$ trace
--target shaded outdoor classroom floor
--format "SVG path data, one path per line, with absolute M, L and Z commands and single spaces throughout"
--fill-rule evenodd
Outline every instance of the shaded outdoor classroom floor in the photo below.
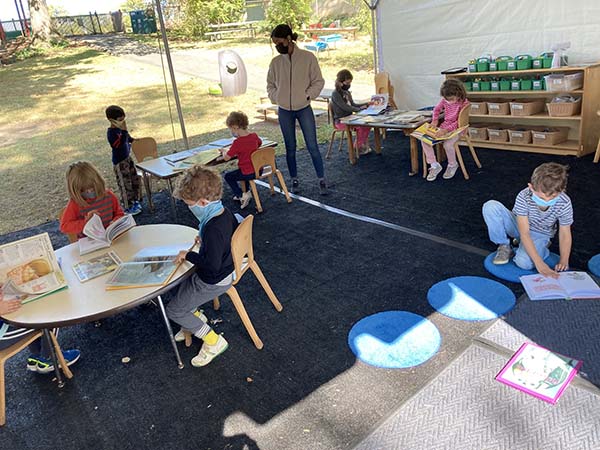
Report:
M 336 184 L 329 196 L 319 197 L 313 167 L 305 150 L 298 153 L 303 196 L 342 210 L 394 224 L 406 229 L 391 228 L 347 217 L 297 199 L 288 205 L 280 195 L 270 198 L 266 189 L 259 188 L 265 212 L 255 217 L 254 240 L 256 259 L 285 309 L 277 314 L 251 274 L 238 285 L 250 316 L 266 347 L 256 351 L 227 298 L 218 313 L 207 307 L 209 319 L 222 319 L 215 328 L 226 335 L 231 347 L 203 370 L 188 366 L 199 345 L 196 341 L 191 349 L 180 348 L 187 368 L 178 371 L 157 309 L 150 304 L 102 321 L 101 327 L 85 324 L 64 329 L 60 337 L 64 348 L 76 346 L 82 350 L 82 359 L 73 367 L 75 377 L 60 391 L 45 377 L 25 372 L 25 352 L 7 363 L 7 424 L 0 432 L 2 448 L 20 449 L 143 448 L 222 449 L 348 449 L 362 440 L 375 425 L 430 381 L 493 322 L 460 322 L 436 313 L 425 298 L 430 285 L 451 276 L 472 275 L 494 278 L 483 269 L 483 252 L 492 250 L 481 216 L 481 204 L 495 197 L 511 208 L 516 194 L 525 187 L 535 166 L 550 160 L 571 165 L 568 191 L 575 207 L 572 267 L 583 270 L 589 258 L 600 252 L 600 243 L 595 234 L 599 217 L 600 165 L 593 165 L 590 156 L 579 159 L 501 151 L 479 150 L 483 168 L 478 170 L 465 154 L 471 180 L 460 177 L 428 183 L 419 176 L 408 177 L 408 140 L 396 133 L 388 133 L 382 156 L 368 155 L 350 167 L 346 153 L 335 153 L 326 164 L 327 176 Z M 443 345 L 434 357 L 416 368 L 398 370 L 377 369 L 357 361 L 347 345 L 347 334 L 354 323 L 367 315 L 386 310 L 406 310 L 429 318 L 440 330 Z M 0 237 L 1 243 L 48 231 L 56 248 L 68 243 L 52 222 Z M 153 215 L 146 211 L 135 219 L 140 223 L 173 223 L 166 193 L 155 193 L 157 209 Z M 534 333 L 539 340 L 550 334 L 558 341 L 557 330 L 527 329 L 528 323 L 511 324 L 527 335 Z M 195 226 L 192 214 L 179 202 L 179 223 Z M 586 373 L 594 384 L 600 385 L 600 370 Z M 237 213 L 229 191 L 225 188 L 225 204 Z M 519 297 L 523 292 L 519 285 L 504 282 Z M 598 329 L 589 329 L 590 339 L 597 339 Z M 280 168 L 286 173 L 284 158 L 279 159 Z M 132 359 L 128 365 L 120 361 L 125 355 Z M 411 229 L 434 236 L 417 235 Z

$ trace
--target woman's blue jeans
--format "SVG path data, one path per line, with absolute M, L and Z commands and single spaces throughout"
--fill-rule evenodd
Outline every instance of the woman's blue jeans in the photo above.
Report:
M 290 111 L 280 108 L 278 110 L 278 118 L 286 149 L 286 159 L 290 176 L 293 178 L 297 178 L 296 149 L 296 119 L 299 122 L 308 151 L 310 155 L 318 178 L 324 178 L 324 171 L 323 162 L 317 142 L 315 117 L 310 105 L 300 110 L 294 111 Z

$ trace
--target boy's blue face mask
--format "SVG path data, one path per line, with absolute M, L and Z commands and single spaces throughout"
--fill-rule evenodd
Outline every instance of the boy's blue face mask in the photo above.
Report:
M 558 200 L 559 197 L 557 196 L 554 198 L 550 200 L 545 200 L 541 198 L 534 193 L 532 191 L 532 199 L 536 204 L 537 205 L 541 207 L 550 207 L 554 205 L 555 205 Z
M 199 221 L 199 235 L 202 237 L 203 229 L 207 222 L 219 213 L 223 208 L 221 200 L 217 200 L 209 203 L 204 206 L 196 204 L 192 205 L 188 205 L 190 210 Z

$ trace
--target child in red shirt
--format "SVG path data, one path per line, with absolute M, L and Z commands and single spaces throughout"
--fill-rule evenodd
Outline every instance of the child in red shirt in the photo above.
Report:
M 256 133 L 251 133 L 247 130 L 249 123 L 248 117 L 242 112 L 231 112 L 226 119 L 226 124 L 232 134 L 235 138 L 229 150 L 223 152 L 223 160 L 227 161 L 235 157 L 238 157 L 238 169 L 224 173 L 224 178 L 231 188 L 234 194 L 234 200 L 241 201 L 241 209 L 244 209 L 250 202 L 252 195 L 247 182 L 246 185 L 246 192 L 243 193 L 237 181 L 243 181 L 255 179 L 255 171 L 251 160 L 251 156 L 263 143 Z
M 96 213 L 101 219 L 105 228 L 113 221 L 125 214 L 117 198 L 110 190 L 106 189 L 105 181 L 95 167 L 89 163 L 80 161 L 70 165 L 66 174 L 67 187 L 70 199 L 60 219 L 60 231 L 64 233 L 72 233 L 83 238 L 83 229 L 87 221 Z

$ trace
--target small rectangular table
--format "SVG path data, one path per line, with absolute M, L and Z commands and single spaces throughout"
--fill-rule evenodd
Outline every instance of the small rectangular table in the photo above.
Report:
M 409 175 L 413 176 L 419 172 L 418 148 L 417 139 L 409 135 L 418 127 L 429 120 L 427 111 L 408 111 L 403 114 L 415 113 L 414 114 L 424 115 L 423 119 L 412 122 L 402 123 L 396 123 L 389 121 L 392 119 L 391 112 L 380 117 L 376 116 L 364 116 L 364 118 L 356 114 L 342 118 L 340 122 L 346 125 L 346 130 L 348 134 L 348 150 L 350 163 L 354 165 L 357 161 L 352 136 L 352 130 L 359 126 L 363 126 L 372 127 L 374 131 L 375 151 L 377 154 L 381 154 L 381 129 L 387 129 L 402 130 L 404 134 L 410 138 L 410 152 L 411 166 Z M 400 112 L 395 112 L 395 115 L 400 114 Z
M 170 194 L 172 211 L 175 218 L 177 217 L 175 199 L 173 196 L 173 190 L 172 179 L 178 176 L 184 172 L 180 170 L 175 170 L 175 164 L 180 161 L 192 156 L 204 150 L 219 148 L 227 148 L 233 141 L 233 137 L 210 142 L 209 144 L 168 155 L 162 156 L 158 158 L 137 163 L 136 166 L 142 171 L 167 182 L 167 186 Z M 261 148 L 266 147 L 276 146 L 277 142 L 262 138 L 263 142 Z M 150 198 L 150 206 L 153 208 Z

